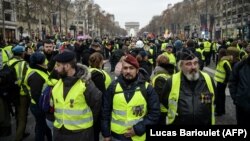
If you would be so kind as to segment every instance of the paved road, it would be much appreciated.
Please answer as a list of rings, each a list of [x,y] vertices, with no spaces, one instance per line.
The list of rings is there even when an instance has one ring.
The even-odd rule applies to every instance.
[[[230,97],[228,89],[226,91],[226,114],[220,117],[216,117],[216,124],[221,125],[234,125],[236,124],[235,113],[235,106],[233,105],[231,97]],[[34,141],[34,134],[35,122],[32,114],[29,112],[28,118],[28,122],[26,131],[31,133],[32,134],[23,141]],[[12,134],[13,132],[12,136],[7,137],[3,138],[0,138],[0,141],[13,141],[14,136],[13,136],[15,133],[15,123],[13,118],[12,120]],[[208,67],[206,67],[205,66],[204,71],[208,72],[212,77],[214,73],[214,69],[215,67],[213,63]],[[106,63],[104,69],[108,71],[109,73],[110,68],[110,64],[108,63]],[[112,72],[111,74],[112,78],[114,78],[114,74]]]

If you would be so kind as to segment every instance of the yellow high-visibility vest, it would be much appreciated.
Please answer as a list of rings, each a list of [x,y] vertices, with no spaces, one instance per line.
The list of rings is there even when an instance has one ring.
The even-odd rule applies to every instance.
[[[55,127],[59,129],[63,126],[67,129],[70,130],[78,130],[85,129],[89,128],[93,126],[93,117],[92,112],[89,106],[87,105],[84,93],[86,89],[85,84],[82,80],[79,79],[73,86],[69,91],[65,99],[64,100],[63,91],[63,83],[61,79],[60,79],[53,88],[52,90],[52,94],[55,111],[54,113],[55,117],[54,126]]]
[[[117,134],[122,134],[126,133],[127,129],[132,127],[139,122],[142,121],[147,112],[147,103],[143,95],[140,90],[140,87],[136,87],[138,88],[136,89],[134,95],[131,100],[127,103],[127,102],[124,95],[123,90],[119,83],[117,83],[115,90],[115,94],[113,98],[113,106],[111,124],[111,131]],[[144,141],[146,138],[146,133],[145,133],[141,136],[133,136],[132,139],[134,141]],[[137,109],[135,108],[140,108],[142,112],[141,114],[136,116],[133,112]],[[149,83],[145,83],[147,89]]]
[[[28,80],[31,75],[36,72],[37,73],[45,80],[45,84],[44,82],[42,90],[41,92],[43,92],[43,91],[46,87],[47,86],[46,83],[48,79],[48,74],[42,71],[37,69],[33,69],[29,67],[26,73],[26,75],[24,81],[24,85],[26,86],[27,90],[27,91],[29,94],[31,98],[31,103],[36,104],[37,104],[33,98],[32,100],[32,98],[30,90],[31,90],[29,85],[28,84]]]
[[[220,60],[218,64],[217,63],[216,71],[214,77],[214,79],[215,81],[223,83],[226,77],[226,72],[223,66],[224,66],[225,63],[229,65],[227,66],[229,66],[231,70],[231,66],[228,60]]]
[[[178,106],[178,102],[180,91],[181,73],[180,71],[172,76],[172,86],[168,100],[168,110],[167,123],[165,124],[172,124],[174,121],[176,116],[178,115],[177,110]],[[208,74],[201,71],[200,71],[203,77],[204,77],[209,90],[209,92],[213,94],[212,98],[211,107],[212,107],[211,110],[212,113],[211,118],[211,124],[214,125],[215,123],[214,106],[214,89],[212,83],[212,81],[209,75]]]
[[[157,74],[154,76],[153,77],[151,80],[151,83],[154,88],[155,86],[155,82],[157,78],[161,77],[165,79],[166,80],[170,78],[171,76],[165,73],[161,73]],[[167,111],[167,108],[161,103],[160,104],[160,111],[164,113],[168,112]]]
[[[16,76],[17,80],[16,83],[20,88],[20,95],[22,95],[23,96],[29,94],[24,91],[24,86],[21,84],[25,82],[23,81],[22,83],[22,79],[23,80],[25,79],[25,75],[27,75],[23,73],[25,67],[28,67],[26,62],[23,60],[22,61],[19,60],[15,58],[14,58],[10,60],[9,61],[7,64],[9,66],[10,66],[17,61],[20,61],[20,62],[17,63],[14,67],[16,72]]]

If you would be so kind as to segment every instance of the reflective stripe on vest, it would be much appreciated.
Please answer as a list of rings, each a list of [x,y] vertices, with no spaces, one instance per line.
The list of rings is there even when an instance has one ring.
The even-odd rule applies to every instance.
[[[65,99],[63,96],[63,83],[61,79],[60,79],[53,88],[52,91],[53,100],[55,111],[54,113],[55,117],[54,126],[59,129],[63,126],[67,129],[70,130],[77,130],[86,129],[93,126],[93,118],[91,109],[89,107],[86,102],[84,94],[85,90],[86,90],[85,83],[80,80],[79,80],[72,86],[67,95]]]
[[[181,72],[178,72],[172,76],[172,87],[169,95],[168,102],[168,110],[167,123],[165,124],[172,124],[175,119],[176,116],[178,116],[177,110],[178,108],[178,102],[180,90],[181,74]],[[215,123],[214,106],[214,91],[212,83],[212,81],[209,75],[201,71],[200,71],[203,77],[204,77],[209,90],[209,92],[213,94],[212,98],[211,109],[212,114],[211,115],[211,124],[214,125]]]
[[[155,82],[157,78],[161,77],[165,79],[166,80],[170,78],[171,76],[165,73],[158,73],[160,74],[156,74],[155,77],[154,75],[151,81],[152,82],[152,86],[155,87]],[[167,108],[161,103],[160,104],[160,111],[166,113],[167,112]]]
[[[28,92],[31,98],[31,103],[36,104],[35,100],[33,99],[32,98],[30,90],[31,90],[29,85],[28,84],[28,80],[31,75],[36,72],[37,73],[45,80],[45,84],[44,82],[43,87],[41,93],[41,95],[43,91],[46,87],[46,83],[48,79],[48,74],[42,71],[37,69],[33,69],[29,67],[26,73],[26,75],[24,81],[24,85],[26,86],[27,90],[24,90],[27,94]]]
[[[230,68],[231,70],[231,66],[228,60],[220,60],[218,64],[217,63],[216,71],[214,76],[214,80],[218,82],[223,83],[226,77],[226,72],[223,66],[224,66],[225,62]]]
[[[204,51],[206,52],[210,52],[211,47],[211,43],[208,41],[206,41],[202,44],[204,44]]]
[[[99,72],[103,74],[104,75],[105,83],[104,81],[105,85],[106,90],[107,89],[111,82],[112,81],[110,76],[105,70],[101,70],[96,68],[90,68],[90,72],[93,72],[94,70]]]
[[[123,90],[118,82],[115,89],[115,93],[113,99],[113,106],[111,124],[111,131],[117,134],[122,134],[126,133],[127,129],[131,127],[141,121],[142,121],[147,112],[147,103],[143,95],[140,90],[140,87],[137,87],[135,91],[134,95],[128,103],[127,102],[124,95]],[[135,140],[142,141],[146,139],[146,135],[145,133],[141,136],[134,136],[133,135],[132,140]],[[142,113],[137,115],[134,113],[138,110],[142,111],[140,112]],[[146,89],[148,87],[148,83],[145,83],[146,87],[145,85]]]

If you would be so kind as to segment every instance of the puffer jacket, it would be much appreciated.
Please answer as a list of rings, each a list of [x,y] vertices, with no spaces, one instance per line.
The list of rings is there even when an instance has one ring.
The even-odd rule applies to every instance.
[[[111,132],[110,122],[112,117],[111,118],[111,114],[113,106],[113,98],[116,84],[119,82],[121,86],[124,91],[124,94],[127,102],[129,102],[133,96],[136,88],[140,85],[145,83],[145,78],[142,78],[142,75],[138,74],[136,79],[135,80],[135,81],[129,83],[124,80],[122,75],[119,76],[117,80],[113,81],[109,87],[108,88],[106,92],[103,96],[102,115],[102,120],[101,127],[102,133],[104,137],[110,137],[112,133]],[[155,91],[151,85],[149,85],[146,90],[147,94],[146,93],[146,98],[148,111],[143,120],[132,127],[134,128],[135,134],[140,136],[144,134],[146,131],[146,125],[152,125],[157,123],[159,119],[160,113],[160,106],[158,97]],[[118,135],[120,140],[124,139],[128,139],[123,135]]]
[[[206,103],[202,102],[202,98],[201,95],[204,94],[210,94],[209,90],[204,77],[203,77],[201,73],[200,74],[200,78],[196,81],[189,81],[182,73],[181,76],[181,80],[179,97],[177,109],[178,116],[176,116],[173,125],[185,125],[189,124],[194,125],[211,125],[211,103]],[[172,78],[168,79],[164,89],[163,91],[164,91],[162,103],[165,107],[168,107],[168,100],[169,96],[172,86]],[[215,85],[213,81],[212,82],[215,91]]]

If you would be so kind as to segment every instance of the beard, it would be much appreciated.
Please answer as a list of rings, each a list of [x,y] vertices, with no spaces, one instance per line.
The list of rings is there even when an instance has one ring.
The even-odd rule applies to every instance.
[[[124,77],[125,79],[130,80],[134,79],[133,75],[129,74],[125,74]]]
[[[53,50],[48,50],[44,51],[45,54],[50,55],[52,54]]]
[[[183,73],[189,81],[195,81],[199,79],[200,75],[199,71],[197,70],[193,70],[190,72],[183,72]]]

